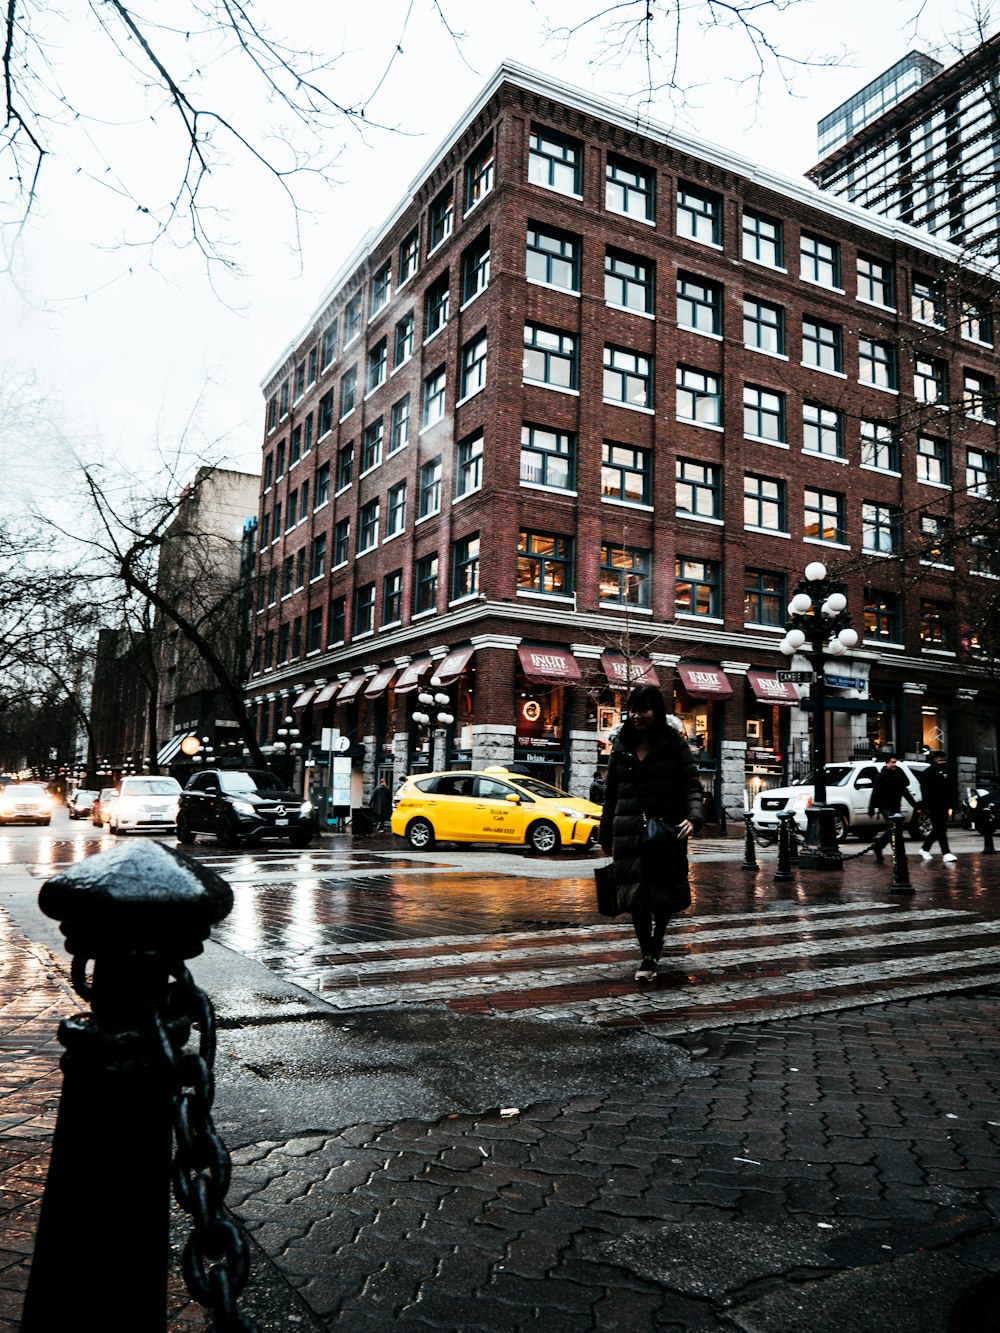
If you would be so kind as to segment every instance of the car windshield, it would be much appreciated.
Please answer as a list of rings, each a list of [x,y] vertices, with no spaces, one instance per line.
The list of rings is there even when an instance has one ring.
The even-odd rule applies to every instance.
[[[511,779],[518,788],[537,798],[550,800],[555,799],[568,799],[568,794],[555,787],[536,779],[512,775]]]
[[[145,796],[156,795],[175,795],[179,789],[179,785],[174,778],[145,778],[125,779],[122,784],[121,795],[141,795]]]
[[[73,799],[79,801],[93,799],[97,797],[98,791],[79,789],[73,794]]]
[[[220,789],[231,793],[256,791],[260,792],[285,791],[285,786],[275,775],[265,771],[229,771],[219,773]]]
[[[847,784],[854,769],[849,765],[826,765],[825,770],[825,779],[827,786],[841,786]],[[811,771],[803,777],[794,779],[790,785],[797,786],[815,786],[816,778],[816,771]]]
[[[32,784],[11,784],[6,789],[6,794],[14,799],[37,799],[47,796],[47,791],[43,786]]]

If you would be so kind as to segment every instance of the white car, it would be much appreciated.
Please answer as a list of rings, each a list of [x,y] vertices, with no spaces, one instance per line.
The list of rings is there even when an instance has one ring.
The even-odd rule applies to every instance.
[[[827,805],[834,807],[837,842],[845,840],[849,832],[873,833],[882,826],[881,815],[868,813],[874,782],[884,765],[883,761],[868,760],[826,764]],[[811,772],[801,780],[788,787],[764,790],[754,798],[752,824],[758,834],[777,836],[779,827],[778,816],[787,811],[794,812],[796,828],[803,833],[806,829],[806,812],[815,800],[814,776]],[[919,805],[920,793],[918,774],[927,767],[927,763],[900,760],[897,767],[907,775],[910,795]],[[910,808],[904,800],[902,808],[903,814],[911,814]]]
[[[131,831],[174,831],[181,785],[174,778],[167,776],[134,776],[122,778],[117,791],[112,794],[108,803],[107,820],[110,832],[116,836]]]

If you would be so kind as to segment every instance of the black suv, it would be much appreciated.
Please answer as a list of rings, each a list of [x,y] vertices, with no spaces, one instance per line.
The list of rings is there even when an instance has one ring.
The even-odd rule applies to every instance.
[[[193,843],[198,833],[211,833],[225,847],[237,847],[242,840],[257,842],[266,836],[286,837],[294,847],[305,847],[312,841],[315,831],[312,804],[290,790],[271,772],[260,770],[207,769],[194,774],[180,794],[176,822],[176,837],[183,844]]]

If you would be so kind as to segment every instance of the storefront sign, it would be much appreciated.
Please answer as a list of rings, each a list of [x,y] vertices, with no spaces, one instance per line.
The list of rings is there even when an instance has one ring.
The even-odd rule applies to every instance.
[[[601,663],[609,683],[613,686],[629,689],[641,684],[650,684],[658,687],[660,683],[652,663],[648,658],[641,656],[627,657],[621,653],[606,651],[601,655]]]
[[[520,663],[526,677],[531,681],[539,683],[574,683],[583,679],[580,666],[568,648],[564,649],[550,646],[536,646],[521,644],[518,649]]]
[[[809,671],[795,672],[788,671],[768,672],[752,668],[748,673],[748,680],[756,697],[763,702],[775,704],[794,704],[798,702],[798,695],[791,682],[810,683],[814,678],[813,673]]]
[[[429,657],[412,662],[404,668],[395,685],[395,691],[397,695],[410,692],[417,688],[423,677],[432,669],[433,661]]]
[[[732,696],[732,686],[721,668],[708,665],[695,665],[679,663],[677,669],[685,689],[692,698],[708,698],[723,699]]]
[[[471,644],[451,651],[439,662],[436,670],[430,680],[431,685],[437,687],[446,687],[451,685],[464,671],[475,650]]]

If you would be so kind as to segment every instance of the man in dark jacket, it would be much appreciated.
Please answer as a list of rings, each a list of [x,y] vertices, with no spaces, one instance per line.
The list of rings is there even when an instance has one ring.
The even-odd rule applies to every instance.
[[[899,767],[896,755],[888,755],[885,760],[885,764],[873,784],[868,813],[872,817],[878,810],[887,826],[873,841],[871,846],[877,861],[883,862],[883,850],[892,835],[890,817],[899,813],[904,799],[915,809],[916,805],[909,792],[908,777]]]
[[[947,830],[948,819],[954,804],[954,786],[947,765],[947,758],[944,752],[938,751],[931,756],[930,766],[919,775],[921,791],[920,807],[930,816],[932,828],[921,849],[921,856],[926,861],[931,860],[931,847],[936,840],[939,844],[944,862],[954,862],[957,858],[950,851]]]

